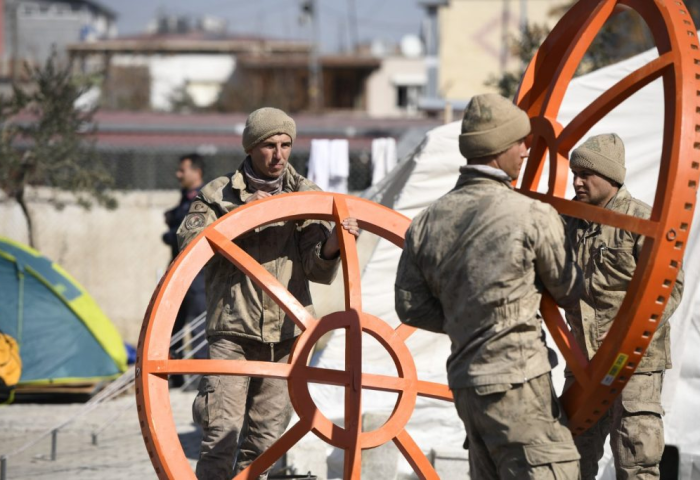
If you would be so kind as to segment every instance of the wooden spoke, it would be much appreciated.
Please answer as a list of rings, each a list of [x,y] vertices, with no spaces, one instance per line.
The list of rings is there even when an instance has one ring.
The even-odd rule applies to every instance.
[[[341,250],[341,256],[346,288],[345,291],[345,296],[346,310],[362,311],[361,277],[360,264],[357,251],[356,241],[355,237],[343,228],[341,222],[349,217],[348,208],[345,200],[341,197],[337,196],[334,200],[333,212],[336,225],[336,230]]]
[[[590,376],[587,370],[589,362],[562,317],[554,300],[548,292],[544,292],[541,305],[541,311],[545,322],[552,337],[576,379],[583,385],[590,383]]]
[[[296,324],[302,331],[316,321],[289,291],[271,274],[261,265],[237,245],[214,229],[208,229],[204,235],[215,250],[226,258],[242,271],[282,308],[285,312]]]
[[[421,450],[410,435],[404,429],[395,437],[394,442],[399,450],[403,455],[421,479],[426,480],[440,480],[440,478],[435,470],[429,460]]]
[[[528,191],[520,191],[525,195],[550,204],[561,214],[586,220],[590,222],[611,226],[642,235],[649,238],[654,238],[658,237],[660,228],[658,222],[637,217],[622,214],[606,209],[579,202],[575,202],[550,196],[536,192]]]
[[[572,120],[564,129],[559,137],[559,152],[569,152],[578,141],[597,123],[615,108],[644,87],[658,78],[673,65],[673,57],[672,53],[666,53],[630,74],[602,94]]]
[[[346,330],[345,363],[345,368],[350,377],[350,384],[345,387],[345,423],[344,427],[350,441],[349,448],[345,448],[344,467],[344,479],[360,479],[361,471],[361,443],[360,438],[362,431],[362,331],[359,317],[357,317]],[[346,285],[350,283],[352,277],[348,275],[348,281]]]
[[[450,388],[446,385],[432,382],[422,381],[418,381],[417,390],[419,396],[453,402],[453,396]]]
[[[416,328],[406,324],[402,324],[396,327],[395,331],[398,337],[403,341],[407,340],[416,330]]]
[[[273,378],[286,379],[290,376],[291,370],[291,365],[284,363],[238,360],[152,360],[147,363],[148,371],[153,374],[173,375],[178,374],[203,374],[247,376],[265,378]]]
[[[256,479],[262,474],[295,445],[311,430],[309,423],[305,420],[300,420],[279,439],[274,443],[272,447],[264,452],[247,468],[234,478],[234,480],[251,480]]]

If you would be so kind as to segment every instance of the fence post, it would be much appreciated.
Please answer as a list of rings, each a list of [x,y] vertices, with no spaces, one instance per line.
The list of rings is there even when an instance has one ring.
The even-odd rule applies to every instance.
[[[58,429],[53,429],[51,435],[52,435],[51,456],[51,460],[54,461],[56,460],[57,448],[57,439]]]

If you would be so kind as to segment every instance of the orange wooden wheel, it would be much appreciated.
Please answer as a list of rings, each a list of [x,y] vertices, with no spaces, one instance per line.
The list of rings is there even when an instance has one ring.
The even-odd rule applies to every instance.
[[[403,324],[394,330],[387,323],[362,311],[359,262],[354,237],[342,229],[338,229],[345,284],[345,309],[316,320],[269,272],[231,241],[247,231],[272,222],[310,218],[339,222],[346,217],[358,218],[359,227],[387,239],[402,248],[409,219],[387,208],[355,197],[317,192],[288,194],[255,202],[237,209],[206,228],[175,260],[154,293],[145,318],[139,342],[136,376],[137,405],[142,431],[148,451],[159,478],[195,478],[178,440],[170,405],[167,376],[174,374],[204,374],[237,375],[287,379],[291,400],[300,419],[276,443],[236,478],[256,478],[309,432],[313,432],[323,440],[345,451],[344,478],[359,479],[361,471],[361,451],[393,441],[421,478],[438,479],[429,461],[404,428],[411,416],[418,395],[450,401],[453,397],[447,386],[418,380],[413,358],[404,342],[416,330]],[[168,360],[169,342],[177,311],[194,277],[215,254],[223,255],[257,284],[289,315],[302,331],[295,344],[287,364],[246,361],[202,360]],[[346,363],[344,372],[306,366],[314,345],[325,332],[341,328],[346,330]],[[397,403],[391,416],[383,426],[374,431],[362,432],[361,425],[362,388],[398,393]],[[308,382],[345,386],[345,425],[342,429],[325,417],[314,404],[308,389]],[[397,368],[398,378],[363,373],[361,354],[362,331],[372,335],[387,349]]]
[[[576,382],[562,397],[574,435],[583,432],[607,410],[637,367],[656,330],[673,287],[681,264],[695,206],[698,179],[700,175],[700,83],[700,54],[696,30],[687,9],[681,0],[581,0],[572,7],[547,38],[530,64],[523,80],[515,102],[531,116],[533,127],[531,154],[524,175],[520,192],[551,204],[563,214],[613,226],[644,235],[646,239],[638,262],[638,266],[618,315],[599,351],[589,363],[577,346],[550,296],[543,299],[542,310],[548,327],[575,376]],[[665,109],[663,147],[660,172],[652,214],[648,221],[564,199],[568,175],[568,156],[572,148],[597,122],[634,93],[658,78],[663,78]],[[642,16],[653,34],[659,53],[658,58],[627,76],[594,101],[565,127],[556,120],[567,87],[584,54],[605,22],[621,6],[632,8]],[[536,193],[547,153],[550,157],[548,190],[546,194]]]

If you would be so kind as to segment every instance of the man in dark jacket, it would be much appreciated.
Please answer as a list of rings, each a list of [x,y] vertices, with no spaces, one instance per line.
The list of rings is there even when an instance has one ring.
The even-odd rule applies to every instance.
[[[165,221],[169,230],[162,235],[163,242],[170,246],[173,261],[179,252],[177,238],[177,230],[189,211],[192,202],[199,192],[203,184],[204,166],[203,157],[195,153],[181,156],[176,176],[181,186],[181,199],[177,206],[165,212]],[[174,335],[182,330],[185,325],[193,320],[206,310],[204,279],[203,273],[199,273],[195,278],[184,299],[175,321],[172,333]],[[170,377],[171,387],[181,387],[184,381],[182,375],[175,375]],[[174,343],[171,348],[172,356],[177,357],[183,356],[178,350],[183,346],[181,340]],[[200,348],[195,354],[195,358],[206,358],[206,348]],[[195,348],[205,338],[201,337],[193,343]],[[203,327],[196,332],[202,331]]]

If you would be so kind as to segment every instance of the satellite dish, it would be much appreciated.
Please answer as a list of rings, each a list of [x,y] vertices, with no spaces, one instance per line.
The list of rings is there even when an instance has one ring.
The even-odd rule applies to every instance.
[[[400,49],[403,56],[411,58],[415,58],[419,57],[423,55],[423,44],[419,37],[415,35],[405,35],[401,40],[400,45]]]

